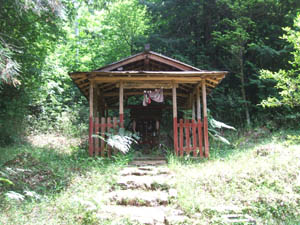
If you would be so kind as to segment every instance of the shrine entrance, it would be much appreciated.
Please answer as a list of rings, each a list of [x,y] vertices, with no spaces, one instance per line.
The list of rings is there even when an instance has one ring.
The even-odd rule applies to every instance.
[[[162,109],[155,107],[148,106],[146,107],[140,106],[142,107],[137,107],[133,109],[131,109],[130,115],[132,122],[132,131],[137,134],[140,138],[138,142],[144,150],[145,149],[152,149],[159,146],[160,140],[160,125],[162,117]]]

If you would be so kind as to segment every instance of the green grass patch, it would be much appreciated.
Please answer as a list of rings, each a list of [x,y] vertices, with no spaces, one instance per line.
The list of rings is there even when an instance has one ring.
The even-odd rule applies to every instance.
[[[10,181],[8,182],[0,181],[0,224],[44,224],[46,220],[48,224],[94,224],[88,222],[93,219],[93,210],[100,207],[102,203],[103,193],[108,192],[110,188],[115,182],[115,176],[121,167],[127,164],[130,157],[117,155],[113,160],[100,158],[92,158],[88,156],[85,150],[74,148],[65,152],[60,149],[39,148],[28,145],[19,145],[0,149],[1,157],[0,166],[1,178]]]
[[[297,143],[291,144],[288,139],[288,134],[280,132],[272,135],[260,136],[248,138],[249,134],[244,137],[238,137],[232,140],[232,145],[218,148],[212,142],[212,152],[210,160],[196,161],[187,157],[179,160],[173,157],[169,158],[170,165],[168,166],[176,173],[176,186],[179,196],[176,204],[192,217],[196,215],[200,224],[231,224],[227,218],[232,214],[244,218],[248,217],[254,219],[257,224],[300,224],[300,145]],[[252,224],[250,219],[242,219],[237,222],[232,224]],[[243,144],[240,139],[243,139]]]

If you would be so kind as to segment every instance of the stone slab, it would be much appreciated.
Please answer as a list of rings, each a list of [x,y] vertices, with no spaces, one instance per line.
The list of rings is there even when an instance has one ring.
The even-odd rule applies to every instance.
[[[168,193],[163,191],[152,191],[132,190],[117,190],[119,191],[114,191],[107,194],[107,199],[109,202],[113,202],[118,205],[122,205],[141,206],[154,206],[167,205],[168,203]]]

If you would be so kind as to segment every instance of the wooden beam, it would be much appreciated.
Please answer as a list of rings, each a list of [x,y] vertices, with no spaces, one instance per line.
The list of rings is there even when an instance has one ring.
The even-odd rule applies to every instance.
[[[72,79],[86,77],[87,79],[87,76],[88,72],[73,72],[75,73],[70,73],[69,75]]]
[[[109,83],[109,82],[128,81],[159,81],[173,81],[176,83],[180,82],[183,83],[193,83],[201,81],[203,79],[200,77],[153,77],[149,76],[143,77],[142,76],[136,77],[124,77],[121,76],[117,77],[97,77],[91,78],[94,80],[98,82],[105,82]]]
[[[224,77],[224,74],[228,73],[225,71],[105,71],[107,72],[99,71],[100,72],[95,71],[94,72],[90,72],[88,76],[92,77],[95,76],[126,76],[130,75],[135,76],[133,75],[140,76],[146,75],[157,76],[165,75],[168,76],[178,76],[183,77],[181,76],[187,77],[191,76],[192,77],[197,77],[201,76],[202,78],[209,79],[214,79],[217,77]]]
[[[206,85],[210,87],[215,88],[216,86],[216,85],[206,82]]]
[[[91,72],[78,72],[70,75],[73,79],[80,77],[86,76],[90,78],[94,76],[122,76],[135,75],[140,76],[144,75],[159,76],[163,75],[170,76],[178,76],[182,77],[182,76],[186,77],[187,76],[197,77],[201,76],[204,79],[211,79],[213,83],[214,82],[216,83],[217,81],[213,79],[224,78],[225,76],[228,72],[226,71],[93,71]]]
[[[102,89],[104,88],[112,85],[111,83],[99,83],[99,88]]]
[[[137,83],[133,82],[128,82],[124,83],[124,89],[152,89],[157,88],[172,89],[172,83],[168,83],[150,82],[150,81],[146,83],[140,83],[142,82]],[[116,84],[116,87],[119,87],[119,84]],[[175,85],[178,87],[178,84]]]
[[[87,77],[82,77],[84,78],[80,78],[73,81],[77,83],[78,83],[82,81],[87,80]]]
[[[218,84],[220,82],[218,81],[213,79],[207,78],[206,79],[206,80],[214,84]],[[206,83],[207,83],[207,82],[206,81]]]
[[[90,83],[91,82],[88,82],[78,85],[79,88],[83,88],[89,85]]]
[[[142,95],[145,93],[142,91],[132,91],[126,92],[125,90],[124,95],[125,96],[131,96],[138,95]],[[108,92],[103,94],[104,97],[110,97],[119,96],[119,93],[117,92]],[[181,93],[177,93],[177,96],[181,97],[185,97],[185,98],[189,96],[186,94]],[[169,96],[173,95],[172,94],[172,92],[170,92],[164,91],[164,95]]]
[[[187,86],[181,84],[180,83],[179,88],[187,92],[190,92],[190,87],[189,89],[185,87]]]
[[[117,85],[113,83],[109,83],[112,85],[108,86],[104,87],[106,88],[102,88],[102,91],[105,92],[106,92],[113,89],[118,88],[115,86]]]

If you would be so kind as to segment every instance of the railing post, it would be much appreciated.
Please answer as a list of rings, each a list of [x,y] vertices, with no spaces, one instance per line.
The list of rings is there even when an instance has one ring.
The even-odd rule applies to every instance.
[[[98,115],[95,119],[95,134],[98,135],[99,135],[99,119]],[[96,137],[95,142],[95,155],[98,156],[99,154],[99,139],[100,138]]]
[[[179,140],[180,144],[180,156],[183,156],[183,147],[184,143],[183,145],[184,140],[183,135],[183,119],[180,119],[180,124],[179,122],[180,126],[179,124],[180,136],[180,142]]]
[[[192,120],[192,129],[193,145],[193,156],[196,157],[197,157],[197,151],[196,153],[197,145],[197,139],[196,130],[197,124],[196,126],[195,120]]]
[[[105,138],[106,125],[105,121],[106,122],[104,117],[102,117],[101,120],[101,138],[102,136],[101,143],[101,157],[104,157],[105,155],[105,143],[103,139]]]

